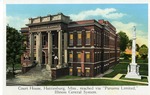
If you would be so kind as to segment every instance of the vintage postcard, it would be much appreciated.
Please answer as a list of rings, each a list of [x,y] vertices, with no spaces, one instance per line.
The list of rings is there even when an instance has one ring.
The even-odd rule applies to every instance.
[[[149,50],[148,41],[148,3],[115,3],[76,4],[53,4],[49,3],[45,4],[33,4],[35,3],[27,4],[13,4],[6,2],[6,17],[5,21],[6,33],[6,60],[4,73],[6,77],[4,80],[4,95],[12,95],[12,91],[16,95],[35,95],[33,94],[42,95],[60,95],[64,94],[83,95],[141,95],[148,95],[149,83],[149,71],[148,48]]]

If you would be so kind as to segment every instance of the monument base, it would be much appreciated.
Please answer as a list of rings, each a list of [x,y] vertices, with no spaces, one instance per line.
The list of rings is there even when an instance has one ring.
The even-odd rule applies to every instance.
[[[128,71],[126,76],[124,77],[126,78],[139,79],[141,79],[141,76],[139,74],[139,65],[135,64],[132,64],[128,65]]]

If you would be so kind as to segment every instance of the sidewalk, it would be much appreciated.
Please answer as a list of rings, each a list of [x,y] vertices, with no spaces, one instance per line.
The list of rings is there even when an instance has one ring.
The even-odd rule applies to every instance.
[[[113,79],[116,80],[120,79],[123,74],[119,74],[121,73],[117,74],[114,78],[113,76]]]

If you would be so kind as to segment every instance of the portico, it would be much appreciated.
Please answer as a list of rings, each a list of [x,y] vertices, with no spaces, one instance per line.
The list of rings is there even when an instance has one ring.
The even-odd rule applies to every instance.
[[[49,30],[51,31],[41,32],[30,32],[30,63],[32,64],[34,61],[34,46],[35,42],[36,42],[36,50],[35,48],[36,56],[36,63],[38,63],[38,66],[41,66],[42,62],[42,52],[43,48],[42,43],[43,42],[42,35],[43,33],[47,33],[48,37],[46,41],[47,41],[48,46],[47,47],[48,53],[48,57],[47,55],[48,62],[45,62],[46,67],[50,69],[52,64],[52,52],[55,52],[55,55],[59,58],[58,59],[57,68],[61,68],[63,66],[62,57],[62,48],[63,50],[62,43],[63,30]],[[58,44],[55,48],[53,42],[53,37],[56,37],[51,35],[55,35],[51,33],[56,32],[57,32],[58,36],[58,41],[57,39],[58,43],[57,41]],[[67,64],[67,61],[67,54],[65,50],[64,56],[66,56],[66,57],[64,57]],[[64,46],[66,50],[68,48],[66,48],[67,46],[67,41],[65,41]],[[65,35],[64,34],[65,38],[64,36],[65,39],[63,40],[67,40],[67,36]],[[54,48],[56,50],[53,50],[53,46]],[[57,52],[59,53],[56,54],[56,51]],[[35,38],[34,36],[36,36],[36,39]],[[35,40],[37,41],[33,41]]]
[[[30,18],[29,20],[29,24],[26,25],[29,27],[30,46],[29,44],[30,52],[30,64],[31,64],[35,61],[37,64],[37,66],[41,66],[43,61],[42,55],[42,51],[47,51],[47,56],[46,54],[45,59],[47,59],[47,61],[45,61],[44,65],[46,65],[46,69],[49,70],[51,70],[51,67],[56,68],[61,68],[67,65],[67,33],[64,32],[67,30],[64,26],[65,26],[69,23],[70,19],[69,17],[65,16],[64,15],[60,13],[60,14],[52,16],[50,15],[44,17]],[[54,64],[53,61],[55,60],[54,57],[56,58],[57,57],[58,59],[57,64],[57,66],[55,61],[55,65],[56,66],[51,66]],[[36,55],[36,60],[35,60],[34,51]],[[46,44],[44,47],[43,43],[47,43]],[[45,38],[43,38],[43,35],[45,35]],[[63,57],[64,59],[64,60],[62,59]],[[62,52],[63,51],[65,52]]]

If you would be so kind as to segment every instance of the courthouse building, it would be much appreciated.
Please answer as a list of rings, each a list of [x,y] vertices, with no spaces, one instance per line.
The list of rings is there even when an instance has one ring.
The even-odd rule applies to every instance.
[[[59,13],[55,15],[49,15],[41,17],[33,18],[29,18],[29,23],[25,25],[27,25],[27,27],[21,28],[21,33],[26,36],[26,40],[24,43],[26,46],[26,50],[22,56],[21,59],[22,66],[23,68],[23,72],[25,72],[36,63],[38,65],[36,66],[41,66],[41,68],[47,68],[47,66],[49,66],[49,70],[51,70],[52,77],[56,78],[65,75],[84,76],[91,77],[95,76],[104,72],[114,65],[118,63],[119,63],[120,52],[119,43],[119,37],[116,33],[116,29],[109,21],[101,20],[96,21],[95,19],[90,20],[72,21],[69,16],[65,16],[64,14],[60,13]]]

